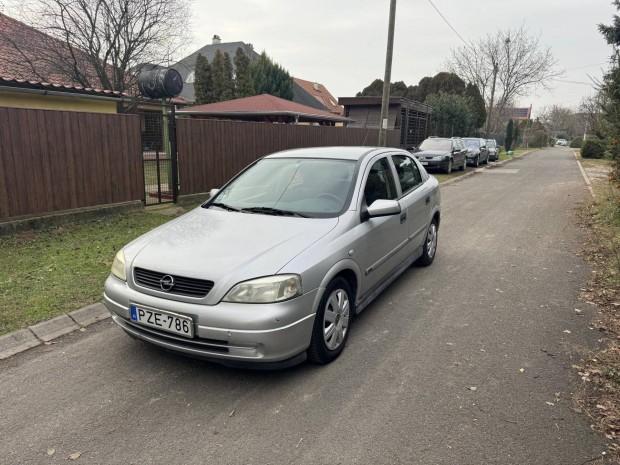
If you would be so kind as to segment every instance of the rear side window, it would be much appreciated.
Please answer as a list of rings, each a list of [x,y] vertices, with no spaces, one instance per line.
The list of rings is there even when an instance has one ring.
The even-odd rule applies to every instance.
[[[410,191],[422,183],[422,176],[416,163],[409,157],[405,155],[393,155],[392,157],[398,176],[398,180],[400,183],[401,189],[404,194]]]

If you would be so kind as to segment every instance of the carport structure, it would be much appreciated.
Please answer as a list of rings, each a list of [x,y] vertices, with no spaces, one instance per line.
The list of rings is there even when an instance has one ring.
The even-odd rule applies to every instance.
[[[346,125],[354,120],[329,112],[303,105],[268,94],[263,94],[255,96],[184,108],[175,113],[179,116],[186,116],[203,119],[227,119],[231,120],[289,124],[309,124],[329,126]]]

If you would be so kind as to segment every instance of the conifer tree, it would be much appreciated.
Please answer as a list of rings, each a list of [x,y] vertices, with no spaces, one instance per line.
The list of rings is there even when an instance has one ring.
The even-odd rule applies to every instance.
[[[234,59],[235,71],[235,97],[240,98],[249,97],[255,95],[252,78],[250,58],[244,53],[243,48],[238,47],[236,51]]]
[[[195,67],[194,81],[195,103],[196,105],[212,103],[215,101],[213,94],[213,85],[212,68],[207,59],[202,54],[198,54]]]
[[[289,73],[281,66],[273,62],[271,58],[264,52],[253,62],[251,68],[255,93],[258,95],[267,93],[284,99],[293,100],[293,80]]]
[[[218,49],[213,60],[212,66],[213,82],[213,94],[216,102],[229,100],[234,98],[234,86],[231,60],[229,55]]]

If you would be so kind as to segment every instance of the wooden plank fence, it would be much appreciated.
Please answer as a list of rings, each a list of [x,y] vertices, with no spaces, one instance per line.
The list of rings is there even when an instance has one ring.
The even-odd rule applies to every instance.
[[[262,156],[281,150],[306,147],[331,146],[352,146],[357,145],[376,146],[378,139],[378,129],[278,124],[178,118],[176,123],[179,165],[180,195],[206,192],[213,188],[219,188],[240,170]],[[387,146],[399,147],[400,131],[388,131]]]
[[[138,116],[10,108],[0,107],[0,220],[72,209],[119,203],[142,199],[144,195],[144,180],[142,170],[142,155],[140,137],[140,121]]]

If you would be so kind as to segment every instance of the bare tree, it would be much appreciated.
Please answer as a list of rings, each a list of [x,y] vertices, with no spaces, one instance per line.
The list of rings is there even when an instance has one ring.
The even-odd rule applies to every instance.
[[[578,135],[583,132],[583,124],[582,119],[573,109],[557,105],[551,105],[553,106],[543,108],[539,115],[539,118],[544,125],[557,134],[561,134],[570,139]]]
[[[603,107],[608,108],[613,108],[613,106],[607,104],[605,93],[599,92],[597,94],[583,98],[579,107],[579,110],[585,120],[584,123],[584,134],[592,134],[602,138],[606,131],[606,122]],[[620,109],[615,109],[616,117]]]
[[[150,66],[170,63],[171,59],[187,41],[189,28],[185,27],[189,17],[190,0],[35,0],[33,5],[26,14],[34,28],[38,31],[37,49],[34,53],[17,37],[7,34],[1,38],[11,43],[22,65],[28,66],[32,74],[42,80],[50,80],[50,76],[87,87],[96,87],[119,91],[132,91],[137,73],[147,62]]]
[[[544,47],[540,42],[540,36],[532,36],[522,25],[519,29],[501,30],[463,47],[452,50],[450,59],[445,63],[449,70],[459,75],[466,81],[477,84],[487,104],[488,112],[486,131],[496,130],[500,115],[510,102],[539,86],[548,88],[553,78],[560,76],[563,72],[556,69],[557,61],[553,56],[549,47]]]

